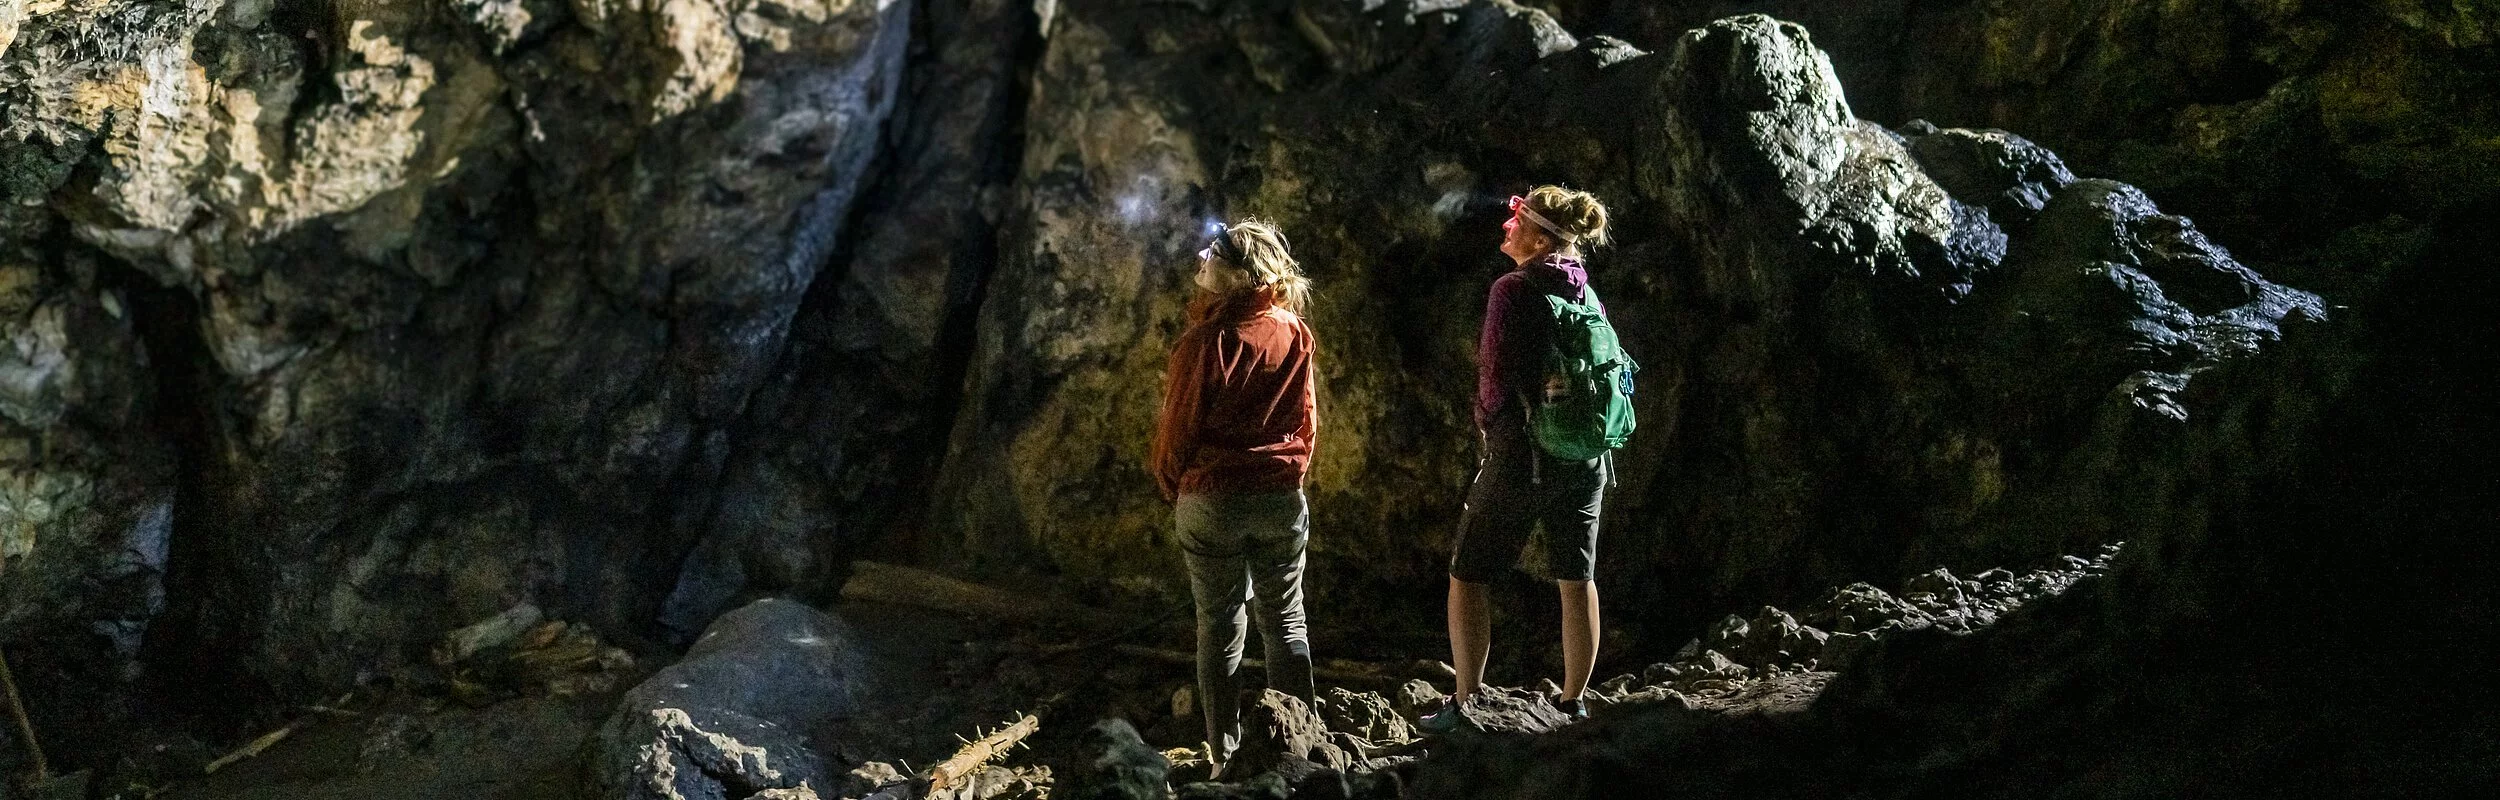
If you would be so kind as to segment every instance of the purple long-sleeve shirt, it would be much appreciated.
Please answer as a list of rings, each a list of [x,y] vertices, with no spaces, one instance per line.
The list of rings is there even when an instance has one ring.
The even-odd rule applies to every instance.
[[[1542,391],[1543,387],[1529,384],[1541,381],[1539,362],[1551,335],[1543,295],[1557,295],[1576,303],[1582,301],[1582,291],[1587,284],[1587,274],[1580,261],[1559,255],[1550,255],[1526,263],[1494,280],[1489,293],[1478,350],[1479,376],[1474,419],[1480,430],[1489,430],[1505,411],[1512,411],[1513,399],[1529,391]],[[1602,315],[1605,311],[1602,301],[1597,306]]]

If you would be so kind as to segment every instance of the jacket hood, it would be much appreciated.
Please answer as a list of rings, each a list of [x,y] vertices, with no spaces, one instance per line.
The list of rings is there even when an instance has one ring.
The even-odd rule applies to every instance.
[[[1570,295],[1577,297],[1588,282],[1587,272],[1580,260],[1557,254],[1551,254],[1521,265],[1517,268],[1531,280],[1550,289],[1568,288]]]

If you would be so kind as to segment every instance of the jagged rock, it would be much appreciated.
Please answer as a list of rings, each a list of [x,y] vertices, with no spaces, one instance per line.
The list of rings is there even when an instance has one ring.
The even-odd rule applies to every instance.
[[[1726,651],[1730,652],[1741,651],[1753,635],[1750,621],[1738,615],[1730,614],[1712,626],[1704,638],[1712,652]]]
[[[1686,33],[1669,54],[1661,92],[1666,103],[1655,134],[1687,153],[1643,180],[1649,190],[1681,203],[1701,200],[1672,186],[1680,173],[1695,172],[1712,193],[1777,220],[1773,225],[1826,256],[1824,262],[1873,275],[1916,282],[1958,297],[2003,254],[2004,234],[1982,216],[1961,214],[1954,199],[1919,168],[1894,134],[1853,116],[1828,60],[1799,27],[1758,16],[1729,18]],[[1695,111],[1704,108],[1745,109],[1735,115]]]
[[[1543,733],[1558,729],[1569,723],[1570,719],[1555,707],[1546,693],[1509,687],[1491,686],[1475,694],[1463,708],[1464,718],[1477,730],[1496,733]]]
[[[1941,567],[1911,579],[1905,586],[1905,593],[1910,595],[1925,594],[1932,596],[1935,602],[1950,607],[1966,606],[1970,601],[1964,582],[1952,574],[1948,569]]]
[[[2077,180],[2057,155],[2022,137],[2002,130],[1937,129],[1934,125],[1915,120],[1903,128],[1909,150],[1923,170],[1958,201],[1986,209],[1992,218],[2009,224],[2030,221],[2058,190]]]
[[[1670,665],[1668,672],[1672,680],[1689,680],[1700,678],[1734,679],[1743,677],[1752,671],[1747,665],[1736,662],[1716,650],[1708,650],[1695,659]]]
[[[2001,567],[1985,570],[1972,576],[1968,582],[1977,585],[1982,593],[1992,597],[2006,597],[2020,592],[2015,582],[2017,576],[2011,571]]]
[[[911,778],[888,763],[880,761],[871,761],[860,765],[845,774],[835,786],[837,794],[846,798],[859,798],[868,796],[888,787],[908,782]]]
[[[769,789],[797,789],[823,770],[821,762],[803,746],[803,740],[768,723],[731,712],[712,712],[713,730],[697,724],[685,710],[676,708],[651,709],[646,724],[635,726],[637,734],[648,734],[651,740],[639,748],[630,775],[620,776],[612,785],[618,796],[640,800],[701,800],[752,795]]]
[[[1808,610],[1804,620],[1828,629],[1835,634],[1856,633],[1892,627],[1908,629],[1924,628],[1933,622],[1928,613],[1869,584],[1861,582],[1848,585]]]
[[[1090,771],[1071,776],[1065,787],[1066,796],[1075,800],[1159,800],[1173,795],[1166,779],[1172,765],[1159,751],[1143,742],[1133,726],[1124,720],[1110,718],[1091,727],[1086,752],[1093,755]]]
[[[1285,771],[1290,781],[1309,771],[1305,768],[1292,768],[1293,761],[1342,772],[1350,767],[1356,754],[1347,752],[1331,738],[1328,721],[1298,698],[1272,689],[1264,689],[1256,700],[1243,706],[1243,742],[1231,761],[1223,765],[1224,774],[1245,777],[1272,770]]]
[[[498,54],[541,37],[556,25],[569,18],[569,6],[562,0],[454,0],[453,5],[464,17],[492,42],[492,49]]]
[[[1792,616],[1774,607],[1765,606],[1747,626],[1749,634],[1738,644],[1744,663],[1761,666],[1801,664],[1813,658],[1819,653],[1828,636],[1824,631],[1800,623]]]
[[[1597,693],[1608,696],[1621,695],[1643,686],[1644,675],[1622,674],[1597,683],[1592,687]],[[1660,664],[1651,666],[1655,668],[1664,668],[1670,665]],[[1646,672],[1645,674],[1659,674],[1663,676],[1664,672]],[[1666,679],[1655,682],[1664,683]]]
[[[837,619],[795,601],[766,598],[727,614],[704,632],[683,660],[660,670],[624,695],[617,710],[595,736],[590,767],[594,784],[612,795],[681,800],[839,784],[808,737],[828,721],[852,713],[860,672],[847,628]]]
[[[1429,682],[1421,679],[1414,679],[1401,684],[1394,696],[1395,709],[1403,716],[1413,717],[1430,712],[1440,706],[1447,697]]]
[[[1388,699],[1376,693],[1352,691],[1341,687],[1330,687],[1322,691],[1319,704],[1331,730],[1347,733],[1377,743],[1398,743],[1415,739],[1420,735],[1405,714]]]
[[[2189,412],[2177,399],[2192,374],[2222,360],[2249,353],[2281,337],[2284,324],[2325,319],[2323,301],[2315,295],[2268,282],[2206,238],[2187,219],[2162,213],[2139,189],[2105,180],[2087,179],[2072,183],[2053,198],[2034,223],[2034,235],[2024,240],[2009,257],[2008,271],[2016,273],[2015,285],[1995,301],[1999,313],[2018,316],[2023,322],[2009,342],[2058,342],[2078,356],[2056,366],[2061,372],[2112,386],[2109,396],[2172,419],[2184,420]]]
[[[1635,682],[1654,684],[1666,683],[1675,679],[1681,673],[1681,667],[1672,663],[1658,663],[1649,665],[1638,677],[1627,675],[1621,677],[1628,678],[1634,678]]]

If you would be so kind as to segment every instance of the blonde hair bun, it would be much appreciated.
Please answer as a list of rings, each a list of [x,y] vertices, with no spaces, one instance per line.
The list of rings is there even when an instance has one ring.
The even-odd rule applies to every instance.
[[[1604,205],[1591,194],[1557,185],[1543,185],[1533,189],[1526,196],[1527,206],[1576,238],[1578,244],[1592,247],[1608,244],[1608,213]]]

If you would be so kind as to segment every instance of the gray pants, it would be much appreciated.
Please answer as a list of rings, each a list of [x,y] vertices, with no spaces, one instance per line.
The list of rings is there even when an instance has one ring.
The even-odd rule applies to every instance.
[[[1241,742],[1238,677],[1245,646],[1249,610],[1257,612],[1269,687],[1312,703],[1315,695],[1305,612],[1303,583],[1309,523],[1308,503],[1299,489],[1282,492],[1246,494],[1195,494],[1178,497],[1175,508],[1177,539],[1184,552],[1197,610],[1197,684],[1209,742],[1219,759],[1231,756]]]

